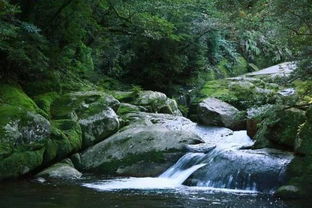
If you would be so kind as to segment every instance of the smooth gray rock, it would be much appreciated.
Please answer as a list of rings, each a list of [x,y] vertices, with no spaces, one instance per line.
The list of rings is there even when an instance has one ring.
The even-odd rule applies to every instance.
[[[88,115],[86,112],[84,116],[81,116],[81,118],[79,121],[83,134],[83,146],[87,147],[97,142],[102,140],[108,136],[111,135],[116,132],[119,128],[119,120],[117,115],[110,107],[106,107],[98,112],[92,112]]]
[[[82,170],[93,171],[105,173],[109,172],[114,174],[131,173],[130,166],[137,170],[138,164],[150,163],[154,162],[160,164],[166,162],[166,153],[182,153],[186,151],[186,145],[202,143],[202,139],[193,131],[190,131],[197,125],[185,118],[171,115],[159,114],[137,113],[139,114],[132,114],[132,124],[122,129],[114,135],[83,152],[80,157],[80,166]],[[154,176],[168,167],[168,164],[164,164],[161,168],[155,168],[155,171],[148,171],[149,168],[142,167],[140,175],[149,176]],[[176,160],[172,160],[169,164],[173,164]],[[139,119],[145,116],[145,120]],[[138,120],[133,119],[136,115]]]
[[[197,110],[197,114],[199,122],[205,125],[220,126],[226,127],[234,130],[243,129],[245,126],[245,122],[240,120],[238,120],[239,113],[240,113],[238,109],[237,109],[231,105],[220,100],[215,98],[208,98],[199,103]]]
[[[48,168],[37,174],[37,177],[42,178],[65,179],[77,179],[81,177],[82,175],[82,173],[81,173],[73,167],[73,165],[70,160],[67,160],[59,163],[57,163]]]

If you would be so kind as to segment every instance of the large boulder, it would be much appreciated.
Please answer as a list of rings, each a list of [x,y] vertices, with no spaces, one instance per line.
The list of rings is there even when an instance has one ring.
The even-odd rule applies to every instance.
[[[227,103],[215,98],[207,98],[198,105],[197,111],[198,121],[203,124],[205,125],[220,126],[226,127],[235,130],[240,129],[244,129],[245,127],[245,123],[243,120],[239,120],[240,113],[239,110]]]
[[[297,135],[297,131],[300,125],[304,123],[305,119],[305,112],[301,110],[294,108],[289,109],[285,110],[283,108],[279,108],[275,109],[273,108],[264,116],[263,120],[259,123],[257,132],[255,136],[256,141],[255,146],[256,148],[271,147],[276,147],[293,151],[295,150],[295,144]]]
[[[207,98],[211,97],[216,98],[232,105],[240,110],[247,110],[247,109],[255,106],[259,106],[270,103],[274,103],[281,95],[278,94],[280,87],[273,83],[265,82],[261,79],[242,77],[232,78],[226,79],[209,81],[205,83],[201,90],[197,93],[192,105],[194,106]]]
[[[51,133],[51,123],[45,118],[46,114],[38,108],[34,101],[31,100],[18,86],[5,84],[1,84],[0,89],[0,180],[10,178],[16,178],[33,170],[42,164],[45,150],[44,143]]]
[[[82,129],[83,137],[83,147],[87,147],[93,144],[102,140],[116,132],[119,128],[119,120],[117,115],[114,110],[118,109],[120,102],[113,97],[103,92],[97,91],[88,91],[86,92],[80,92],[70,93],[63,96],[57,99],[52,103],[51,108],[51,112],[52,118],[57,119],[72,119],[70,120],[78,121]]]
[[[299,198],[304,197],[304,198],[311,197],[312,187],[312,127],[312,106],[306,113],[306,120],[303,124],[299,126],[298,131],[297,137],[295,143],[295,151],[297,155],[294,160],[290,164],[290,165],[287,169],[289,180],[287,185],[278,189],[276,194],[286,200],[289,197],[295,198]]]
[[[192,131],[188,131],[188,127],[196,125],[186,118],[169,115],[159,114],[137,113],[128,116],[132,124],[124,128],[114,135],[92,147],[88,149],[80,155],[80,163],[78,166],[81,170],[88,171],[92,171],[104,173],[141,176],[156,176],[166,169],[178,159],[186,150],[186,145],[194,144],[202,142],[201,138]],[[145,116],[145,119],[139,119]]]

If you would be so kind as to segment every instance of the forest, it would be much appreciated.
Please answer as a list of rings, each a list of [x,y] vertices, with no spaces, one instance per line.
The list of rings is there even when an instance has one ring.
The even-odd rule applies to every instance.
[[[101,207],[102,199],[107,201],[106,207],[241,207],[283,207],[290,208],[309,207],[312,190],[312,0],[100,0],[0,0],[0,188],[0,207],[82,207]],[[48,204],[40,198],[52,197]],[[53,191],[57,186],[60,196]],[[21,196],[16,200],[17,193]]]

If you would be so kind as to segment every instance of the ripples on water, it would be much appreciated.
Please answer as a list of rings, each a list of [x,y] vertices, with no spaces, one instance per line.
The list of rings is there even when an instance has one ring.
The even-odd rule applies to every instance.
[[[168,207],[173,208],[306,208],[310,207],[310,203],[294,202],[284,202],[267,195],[246,193],[242,192],[224,192],[221,190],[211,190],[195,188],[183,187],[172,189],[168,189],[130,190],[100,191],[83,187],[82,184],[89,183],[95,179],[90,178],[71,183],[48,183],[42,184],[24,181],[22,182],[8,183],[0,185],[0,207],[3,208],[103,208],[164,208]]]

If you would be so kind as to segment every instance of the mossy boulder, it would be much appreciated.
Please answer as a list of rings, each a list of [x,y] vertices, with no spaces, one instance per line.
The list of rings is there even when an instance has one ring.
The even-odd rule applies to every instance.
[[[238,77],[236,78],[232,78],[219,80],[209,81],[205,84],[196,96],[193,102],[192,106],[195,106],[206,98],[211,97],[219,99],[232,105],[240,110],[246,110],[251,107],[256,106],[260,106],[265,104],[274,103],[279,96],[277,92],[279,88],[273,84],[267,83],[259,79],[242,77]]]
[[[0,122],[0,144],[9,144],[12,148],[16,147],[20,145],[30,145],[34,143],[40,142],[44,140],[49,137],[51,130],[50,122],[45,118],[39,114],[34,113],[18,107],[9,105],[0,105],[0,113],[1,117]]]
[[[304,123],[305,119],[305,112],[301,110],[294,108],[285,110],[281,109],[274,110],[270,112],[264,118],[258,126],[258,130],[255,137],[256,141],[255,146],[257,148],[261,148],[270,146],[271,147],[276,147],[293,151],[295,150],[295,143],[297,135],[297,131],[300,125]]]
[[[53,119],[70,119],[77,120],[81,114],[87,111],[95,111],[95,108],[99,110],[106,107],[110,107],[117,111],[120,102],[110,95],[100,91],[83,91],[81,92],[69,93],[62,96],[57,99],[52,103],[51,108],[51,115]]]
[[[9,156],[1,159],[0,162],[0,180],[12,178],[16,178],[20,176],[28,173],[41,165],[43,161],[44,148],[37,149],[39,150],[21,151],[22,152],[17,151],[13,153]]]
[[[33,99],[39,108],[43,110],[44,112],[50,116],[50,110],[51,104],[60,96],[55,92],[47,92],[49,93],[42,94],[34,97]]]
[[[255,139],[255,137],[259,129],[258,125],[261,123],[262,116],[266,114],[271,110],[272,110],[273,105],[264,105],[262,106],[250,108],[247,111],[246,128],[247,126],[247,135],[253,139]]]
[[[142,91],[140,92],[139,92],[137,97],[135,101],[131,104],[133,104],[145,107],[149,110],[149,112],[163,113],[176,115],[181,116],[182,114],[178,108],[178,106],[175,100],[168,98],[164,93],[152,91]]]
[[[119,120],[116,114],[113,109],[117,110],[120,104],[118,100],[111,96],[103,92],[99,91],[88,91],[86,92],[81,92],[69,93],[57,99],[52,103],[51,108],[51,114],[52,118],[57,119],[69,119],[75,121],[79,123],[82,129],[83,137],[83,147],[87,147],[97,142],[102,140],[115,132],[119,129]]]
[[[62,120],[53,120],[52,123],[53,126],[50,138],[45,143],[46,149],[44,157],[44,161],[47,162],[54,160],[58,160],[62,159],[75,152],[79,151],[82,147],[82,133],[80,125],[76,122],[72,120],[68,119],[64,119]]]
[[[311,197],[312,187],[312,156],[296,156],[295,158],[290,164],[287,168],[287,174],[289,179],[287,184],[285,185],[288,186],[292,186],[297,187],[295,191],[284,190],[282,186],[279,190],[278,189],[277,195],[283,198],[283,199],[289,197],[289,193],[293,193],[292,198],[304,198]]]
[[[134,171],[129,167],[137,168],[139,164],[153,163],[158,164],[152,167],[148,170],[140,165],[141,169],[140,176],[155,176],[163,171],[168,167],[168,163],[164,163],[164,166],[160,167],[167,157],[169,153],[177,153],[180,157],[183,152],[187,151],[186,145],[190,144],[194,144],[202,142],[201,138],[196,134],[191,131],[188,131],[187,125],[192,125],[193,123],[186,119],[173,116],[172,115],[168,121],[165,114],[155,114],[142,113],[148,121],[143,122],[140,118],[136,123],[134,119],[132,124],[124,128],[114,135],[103,141],[91,147],[81,154],[80,162],[82,163],[79,166],[82,170],[114,174],[129,174]],[[176,161],[170,161],[170,165]],[[180,122],[182,119],[185,124]],[[142,115],[137,114],[139,118]],[[133,118],[136,114],[132,114]]]
[[[15,178],[19,176],[30,172],[42,164],[44,152],[44,143],[51,133],[51,127],[49,121],[39,114],[28,111],[24,108],[4,104],[0,106],[0,180],[10,178]]]

